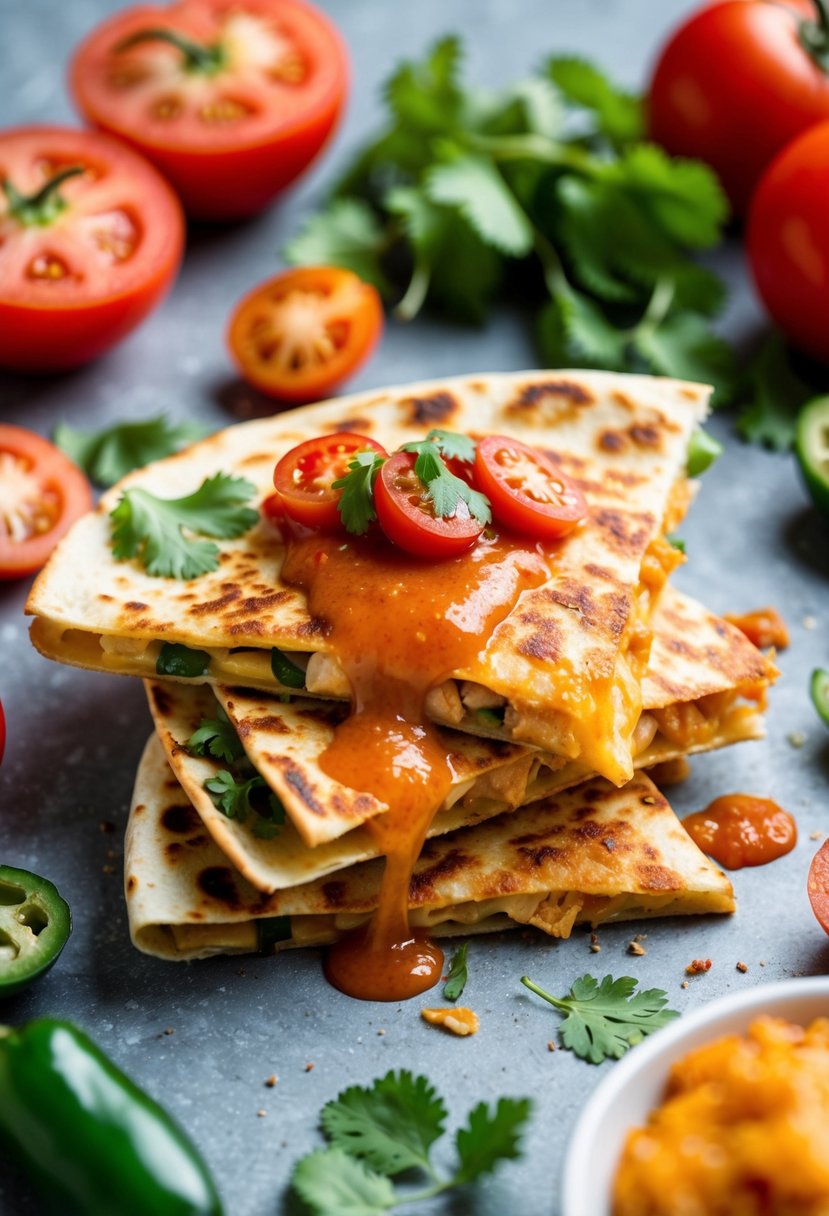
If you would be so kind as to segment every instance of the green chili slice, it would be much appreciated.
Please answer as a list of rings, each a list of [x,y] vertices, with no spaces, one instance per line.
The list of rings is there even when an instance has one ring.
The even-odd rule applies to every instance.
[[[285,653],[274,647],[271,653],[271,666],[274,677],[284,686],[296,689],[301,689],[305,687],[305,674],[303,670],[286,657]]]
[[[46,972],[54,963],[68,940],[71,930],[71,918],[69,906],[51,882],[28,871],[7,866],[0,866],[0,997],[12,995]]]

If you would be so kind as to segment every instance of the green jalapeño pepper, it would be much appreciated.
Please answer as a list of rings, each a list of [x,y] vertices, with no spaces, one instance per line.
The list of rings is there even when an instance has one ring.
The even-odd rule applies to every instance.
[[[48,1211],[58,1216],[207,1216],[222,1216],[222,1205],[209,1171],[193,1145],[169,1115],[117,1068],[96,1044],[71,1023],[42,1017],[19,1028],[0,1030],[0,1138],[37,1184]]]
[[[71,932],[70,908],[51,882],[27,871],[0,865],[0,998],[14,994],[51,967],[61,952]]]

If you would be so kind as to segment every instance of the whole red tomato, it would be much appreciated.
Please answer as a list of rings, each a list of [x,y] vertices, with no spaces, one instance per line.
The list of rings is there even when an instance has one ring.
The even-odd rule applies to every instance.
[[[771,316],[796,346],[824,361],[829,361],[829,222],[829,121],[815,126],[793,141],[773,162],[759,183],[749,212],[747,230],[747,251],[755,284]]]
[[[70,68],[70,83],[77,104],[88,121],[132,143],[160,168],[177,190],[188,214],[200,218],[225,220],[255,214],[300,174],[318,154],[335,127],[347,93],[348,69],[345,47],[334,25],[317,9],[303,0],[181,0],[167,7],[145,5],[119,12],[96,28],[77,49]]]
[[[34,127],[0,132],[0,367],[26,371],[61,370],[85,363],[125,336],[148,314],[171,286],[184,252],[184,220],[176,196],[153,167],[121,143],[101,134],[56,127]]]
[[[829,35],[823,5],[802,0],[726,0],[704,7],[679,28],[660,54],[649,89],[649,128],[651,137],[671,154],[702,159],[715,169],[737,214],[744,215],[752,193],[762,173],[777,152],[802,131],[829,116],[829,58],[822,65],[819,57],[829,55]]]

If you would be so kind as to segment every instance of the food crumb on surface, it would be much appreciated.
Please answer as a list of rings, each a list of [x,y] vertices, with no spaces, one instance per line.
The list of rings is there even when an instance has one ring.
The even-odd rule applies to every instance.
[[[379,1028],[376,1032],[378,1036],[385,1036],[386,1033],[385,1028]]]
[[[818,830],[811,833],[809,838],[814,841],[822,839],[824,835],[824,833]]]
[[[258,1118],[263,1118],[267,1116],[267,1110],[263,1108],[259,1108],[256,1113]]]
[[[798,749],[803,747],[807,740],[807,736],[801,732],[792,732],[787,735],[787,740],[792,747]]]
[[[766,965],[766,960],[760,960],[759,964],[761,967],[765,967]]]
[[[437,1026],[459,1037],[465,1037],[476,1034],[480,1026],[478,1016],[469,1008],[461,1007],[448,1009],[421,1009],[421,1016],[428,1024]]]
[[[639,942],[634,939],[628,943],[627,952],[632,955],[638,956],[642,956],[646,954],[646,950]]]
[[[747,973],[749,969],[747,964],[743,962],[739,961],[736,964],[736,969],[743,974]]]
[[[175,1033],[174,1028],[170,1027],[164,1029],[163,1034],[166,1036],[171,1036]]]
[[[690,988],[689,987],[689,983],[687,980],[683,980],[681,984],[681,988],[686,989]]]
[[[812,630],[816,627],[817,623],[817,619],[812,615],[808,615],[803,618],[803,627],[808,630]]]
[[[697,975],[706,973],[711,969],[712,963],[710,959],[694,959],[686,966],[685,971],[687,975]]]
[[[313,1062],[308,1062],[304,1067],[304,1072],[308,1073],[313,1070],[315,1066]]]
[[[264,1085],[269,1088],[274,1088],[278,1081],[278,1077],[274,1074],[272,1074],[265,1080]]]
[[[590,937],[590,951],[593,953],[597,953],[601,951],[601,946],[598,940],[597,934],[595,932],[591,932]]]
[[[555,1052],[557,1049],[555,1042],[552,1040],[547,1040],[547,1048],[548,1052]]]

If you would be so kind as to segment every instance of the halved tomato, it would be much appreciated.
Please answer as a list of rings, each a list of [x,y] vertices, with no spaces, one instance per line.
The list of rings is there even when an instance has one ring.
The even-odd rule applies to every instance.
[[[490,499],[494,519],[517,532],[541,539],[556,539],[569,533],[589,512],[582,492],[568,480],[543,453],[512,438],[494,435],[485,437],[478,443],[474,471],[475,484]]]
[[[809,870],[807,888],[810,904],[815,915],[825,932],[829,935],[829,839],[820,846],[812,861]]]
[[[52,550],[74,521],[93,506],[91,487],[84,474],[54,445],[37,434],[16,426],[0,424],[0,579],[14,579],[31,574],[42,566]]]
[[[338,507],[342,494],[342,490],[333,488],[333,483],[347,474],[349,464],[357,452],[368,451],[385,456],[385,449],[371,438],[350,432],[342,432],[305,441],[289,451],[276,464],[274,475],[277,503],[270,505],[271,499],[266,500],[266,511],[270,518],[279,521],[278,505],[289,518],[308,527],[332,530],[340,525]]]
[[[382,304],[376,289],[351,272],[335,267],[311,267],[286,271],[258,287],[242,300],[232,316],[228,337],[231,352],[245,379],[266,394],[290,403],[304,403],[327,396],[368,358],[380,336],[383,320]]]
[[[375,482],[374,499],[378,521],[386,537],[406,552],[418,557],[437,559],[454,557],[470,549],[483,531],[483,525],[473,517],[465,503],[459,501],[454,515],[447,517],[436,516],[431,502],[426,496],[424,484],[414,471],[416,453],[401,451],[396,453],[384,463]]]
[[[105,135],[57,127],[32,127],[0,132],[0,366],[23,371],[53,371],[77,366],[103,352],[133,329],[167,292],[178,270],[184,247],[184,219],[175,195],[153,167],[129,149]]]
[[[224,220],[250,215],[262,209],[312,162],[332,133],[344,103],[349,77],[345,46],[333,23],[314,6],[301,0],[182,0],[166,7],[143,5],[117,13],[97,27],[77,49],[70,68],[70,83],[77,104],[88,121],[117,135],[142,151],[174,185],[189,215]]]

